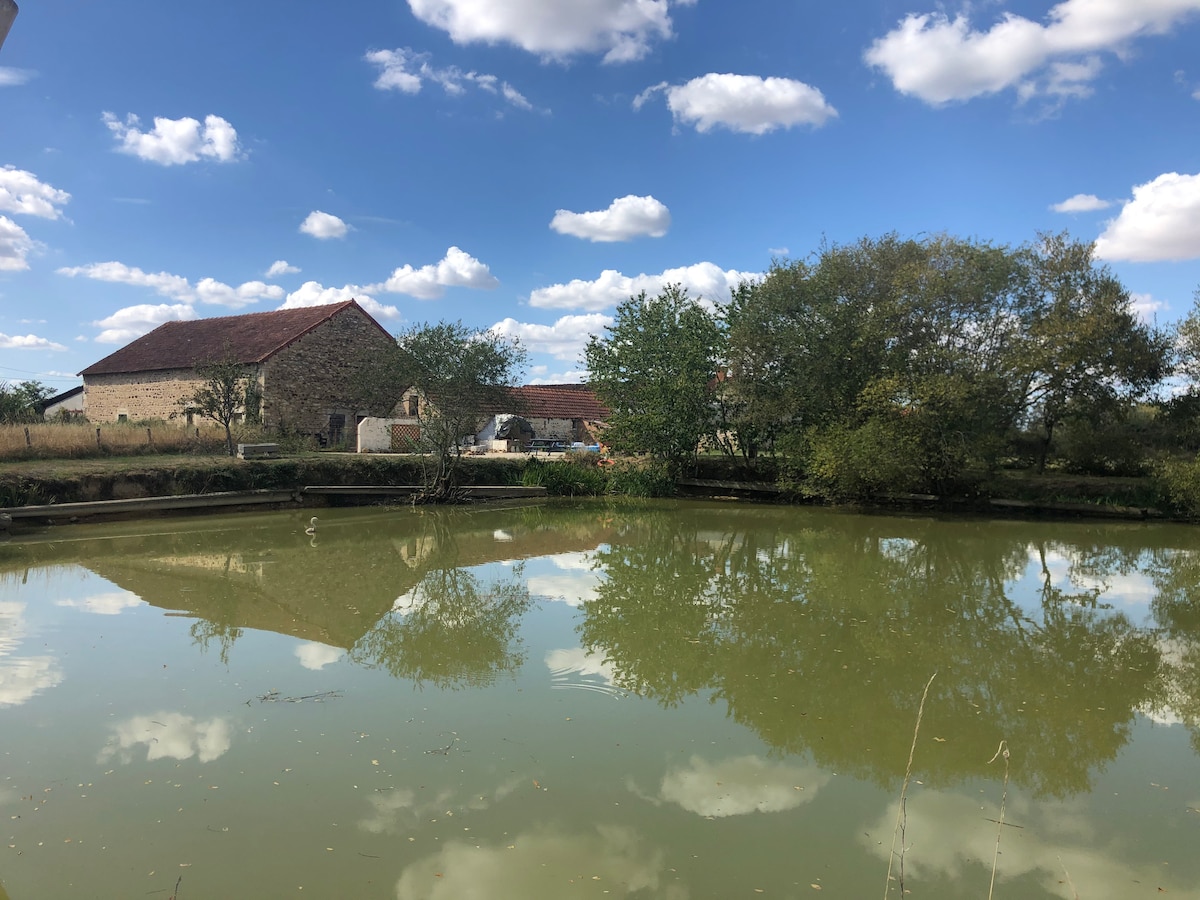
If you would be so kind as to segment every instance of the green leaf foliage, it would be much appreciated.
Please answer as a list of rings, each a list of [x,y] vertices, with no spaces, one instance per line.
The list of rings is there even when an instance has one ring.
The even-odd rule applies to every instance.
[[[601,401],[611,409],[604,441],[615,450],[634,453],[648,453],[675,466],[694,454],[701,439],[713,433],[715,421],[712,383],[715,377],[722,338],[718,320],[678,285],[670,285],[652,299],[643,292],[621,304],[604,335],[591,337],[584,354],[590,374],[589,383]]]

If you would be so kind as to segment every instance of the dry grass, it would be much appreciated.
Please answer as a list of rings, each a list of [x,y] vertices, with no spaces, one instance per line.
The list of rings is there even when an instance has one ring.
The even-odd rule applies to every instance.
[[[218,453],[224,444],[224,431],[215,425],[186,428],[166,422],[131,424],[58,424],[0,425],[0,460],[69,459],[173,453]]]

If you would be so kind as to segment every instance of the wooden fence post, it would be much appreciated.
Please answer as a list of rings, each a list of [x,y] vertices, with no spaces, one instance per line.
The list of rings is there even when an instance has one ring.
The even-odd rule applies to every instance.
[[[98,448],[102,447],[101,442],[101,428],[97,425],[96,432],[96,443]]]
[[[27,447],[31,447],[31,437],[29,427],[25,425],[24,430],[24,434],[26,442]]]

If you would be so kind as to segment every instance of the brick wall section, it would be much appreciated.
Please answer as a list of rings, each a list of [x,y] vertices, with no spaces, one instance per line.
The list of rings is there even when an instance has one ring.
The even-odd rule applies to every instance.
[[[343,415],[346,438],[353,443],[357,416],[386,413],[390,410],[363,410],[352,404],[358,373],[366,353],[391,347],[394,342],[360,311],[351,307],[323,323],[271,357],[260,367],[259,378],[263,393],[263,418],[268,427],[286,426],[307,434],[329,436],[329,415]],[[122,414],[131,421],[173,418],[181,427],[187,424],[182,399],[193,393],[200,384],[193,369],[175,369],[133,373],[85,376],[86,418],[96,423],[117,421]]]
[[[345,437],[353,445],[357,416],[386,414],[387,410],[370,410],[352,404],[362,363],[369,353],[390,348],[395,343],[355,307],[348,309],[314,329],[267,360],[263,367],[264,423],[269,427],[285,426],[307,434],[322,434],[328,436],[329,415],[342,415],[345,419]]]

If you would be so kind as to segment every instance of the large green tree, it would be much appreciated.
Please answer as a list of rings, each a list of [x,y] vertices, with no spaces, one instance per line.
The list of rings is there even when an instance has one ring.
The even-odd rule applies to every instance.
[[[1169,371],[1171,359],[1171,335],[1137,319],[1130,294],[1108,267],[1096,261],[1092,244],[1072,240],[1067,234],[1044,234],[1022,252],[1027,271],[1027,318],[1020,352],[1022,373],[1021,400],[1026,420],[1040,436],[1039,471],[1044,468],[1057,428],[1071,417],[1087,418],[1128,406],[1148,396]]]
[[[654,298],[643,293],[629,298],[617,308],[614,321],[601,336],[593,335],[585,348],[585,363],[590,373],[588,383],[611,412],[604,440],[617,451],[646,452],[675,466],[694,454],[701,440],[713,432],[715,420],[713,383],[716,376],[722,337],[718,319],[678,285],[668,285]]]
[[[1016,417],[1012,349],[1020,323],[1019,264],[1006,248],[944,236],[916,240],[889,235],[845,245],[824,246],[812,261],[775,264],[761,282],[741,285],[725,310],[729,339],[730,389],[740,401],[735,422],[740,444],[782,447],[821,493],[853,494],[947,486],[968,466],[993,464],[1006,431]]]
[[[498,412],[518,412],[511,390],[524,372],[527,355],[520,342],[488,330],[472,328],[458,322],[443,322],[417,324],[397,335],[395,352],[376,356],[364,374],[363,398],[376,406],[383,397],[394,403],[410,387],[418,394],[417,416],[421,434],[419,447],[426,455],[425,483],[421,501],[440,502],[455,499],[464,440],[478,433],[489,416]]]

